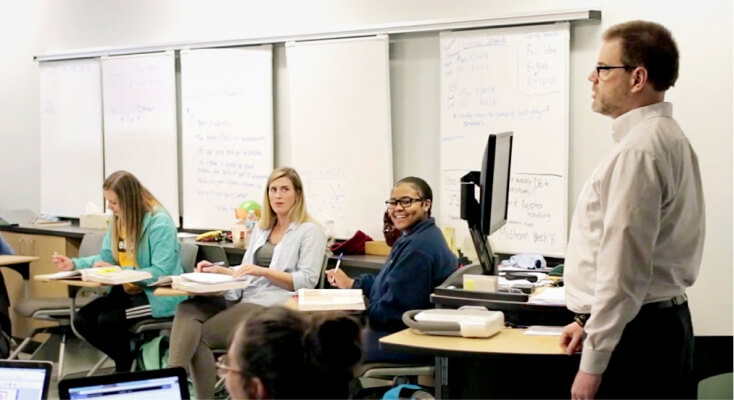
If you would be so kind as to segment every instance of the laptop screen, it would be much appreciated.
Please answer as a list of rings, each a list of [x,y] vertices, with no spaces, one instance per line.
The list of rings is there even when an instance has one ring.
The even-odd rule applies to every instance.
[[[40,362],[12,361],[0,361],[0,400],[40,400],[46,398],[52,367],[52,363]]]
[[[185,371],[179,368],[119,374],[64,380],[59,383],[59,394],[61,398],[73,400],[78,399],[111,399],[122,400],[133,399],[137,400],[188,399],[188,389]]]

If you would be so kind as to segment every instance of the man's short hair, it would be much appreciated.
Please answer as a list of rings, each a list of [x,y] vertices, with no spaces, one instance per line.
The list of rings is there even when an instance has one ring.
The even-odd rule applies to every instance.
[[[612,26],[605,31],[603,38],[606,41],[621,39],[623,64],[635,67],[641,66],[646,68],[648,72],[648,78],[655,90],[660,91],[665,91],[675,84],[678,76],[679,62],[679,56],[676,44],[669,30],[660,24],[646,21],[631,21]]]

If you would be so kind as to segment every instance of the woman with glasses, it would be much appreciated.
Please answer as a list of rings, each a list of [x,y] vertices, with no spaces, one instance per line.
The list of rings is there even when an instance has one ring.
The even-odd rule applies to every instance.
[[[197,271],[224,274],[249,279],[250,285],[244,289],[229,292],[224,296],[197,296],[180,304],[176,311],[171,334],[169,365],[184,367],[193,380],[198,400],[213,398],[216,380],[214,355],[211,349],[224,349],[231,333],[238,323],[264,307],[284,304],[296,290],[303,288],[314,288],[319,279],[326,248],[326,237],[321,227],[309,216],[306,207],[302,181],[295,169],[284,167],[273,171],[268,179],[264,194],[262,215],[253,232],[241,265],[230,268],[215,265],[208,261],[202,261],[197,264]]]
[[[384,361],[406,361],[410,359],[406,354],[387,352],[380,349],[377,342],[380,337],[406,328],[402,321],[402,315],[406,310],[432,308],[429,298],[435,287],[442,283],[457,267],[457,258],[449,249],[440,230],[431,216],[432,194],[430,186],[422,179],[415,177],[406,177],[397,182],[391,191],[390,198],[386,203],[389,215],[397,229],[401,231],[401,236],[394,244],[386,262],[378,275],[364,274],[352,279],[341,270],[327,270],[326,274],[331,284],[340,288],[361,288],[368,299],[367,317],[368,326],[365,342],[365,361],[370,362]]]
[[[301,313],[281,307],[273,307],[260,310],[238,325],[226,355],[221,357],[217,364],[217,372],[225,381],[227,389],[233,399],[346,399],[349,395],[349,383],[353,377],[353,368],[360,362],[360,327],[357,321],[341,314],[313,313]]]

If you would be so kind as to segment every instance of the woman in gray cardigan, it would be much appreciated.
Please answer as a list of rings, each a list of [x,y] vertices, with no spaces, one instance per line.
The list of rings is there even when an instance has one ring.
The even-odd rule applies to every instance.
[[[307,213],[301,180],[296,171],[290,168],[278,168],[271,173],[265,190],[262,215],[254,230],[241,265],[231,268],[216,266],[207,260],[197,264],[197,271],[250,277],[251,283],[246,289],[228,292],[225,296],[207,296],[195,297],[179,305],[173,323],[169,359],[169,366],[180,366],[186,368],[193,380],[197,399],[213,398],[216,379],[215,361],[212,349],[224,349],[232,332],[239,322],[264,307],[284,304],[299,288],[314,288],[318,280],[326,248],[326,237],[321,228]]]

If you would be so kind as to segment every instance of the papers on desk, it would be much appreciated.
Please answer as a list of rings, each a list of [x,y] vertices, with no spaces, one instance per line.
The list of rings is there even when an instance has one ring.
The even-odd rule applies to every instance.
[[[141,281],[151,279],[152,275],[148,272],[127,269],[123,269],[118,266],[106,266],[108,267],[93,268],[68,271],[63,271],[43,276],[47,279],[52,280],[66,280],[81,279],[84,281],[96,282],[108,285],[114,285]]]
[[[77,279],[81,279],[81,270],[73,270],[69,271],[61,271],[56,273],[45,275],[45,278],[51,280],[58,280]]]
[[[93,268],[81,270],[82,280],[87,281],[96,282],[109,285],[115,285],[136,282],[146,280],[152,278],[152,274],[148,272],[130,269],[123,269],[118,266],[112,266],[108,267]]]
[[[298,289],[298,306],[299,310],[310,311],[340,310],[365,310],[365,305],[363,295],[361,289]]]
[[[561,336],[562,331],[563,327],[561,326],[543,326],[535,325],[527,328],[524,333],[525,335],[548,336]]]
[[[236,289],[243,289],[249,286],[252,282],[252,276],[245,276],[241,278],[234,278],[229,275],[214,273],[205,273],[196,272],[192,273],[186,273],[176,276],[169,277],[172,279],[171,288],[181,290],[195,294],[210,294],[223,292]]]
[[[564,287],[547,287],[542,290],[538,290],[538,293],[530,296],[528,302],[532,304],[555,305],[561,306],[566,304]]]

